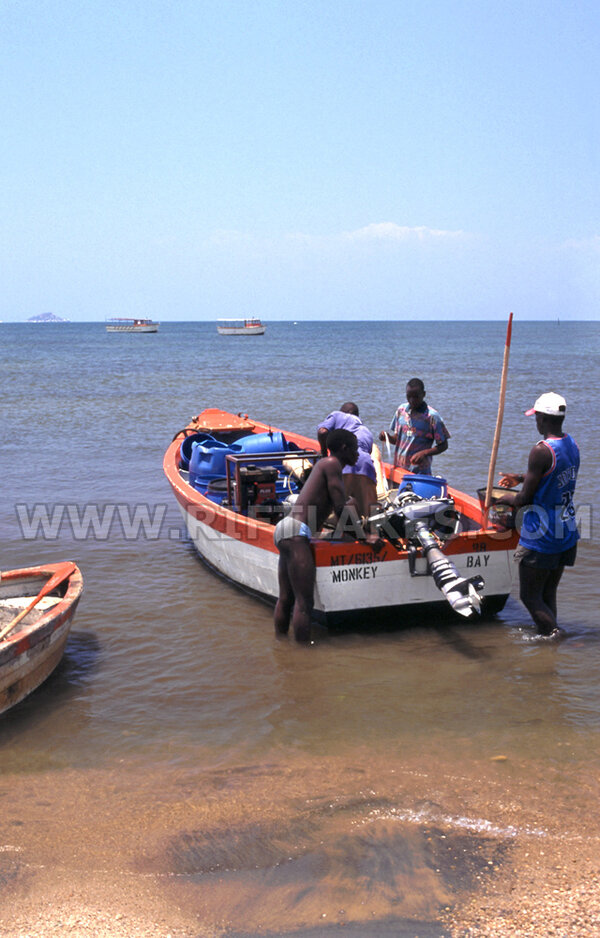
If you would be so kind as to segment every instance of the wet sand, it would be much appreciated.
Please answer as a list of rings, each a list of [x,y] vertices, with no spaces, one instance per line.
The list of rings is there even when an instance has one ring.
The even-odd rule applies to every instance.
[[[0,936],[14,938],[60,935],[111,938],[187,938],[363,935],[375,938],[541,935],[590,936],[600,932],[600,829],[597,819],[598,776],[579,765],[543,767],[512,765],[510,759],[447,767],[443,774],[425,758],[416,765],[348,764],[332,759],[314,766],[298,755],[269,765],[243,765],[217,770],[150,769],[141,765],[121,766],[118,772],[70,769],[0,778]]]

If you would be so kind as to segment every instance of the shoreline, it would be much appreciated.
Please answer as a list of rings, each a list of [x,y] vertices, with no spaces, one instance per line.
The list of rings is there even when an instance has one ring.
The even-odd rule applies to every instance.
[[[134,766],[112,770],[69,770],[0,776],[1,835],[0,842],[0,938],[37,938],[62,934],[78,938],[288,938],[336,938],[338,933],[376,938],[507,938],[532,935],[591,936],[600,932],[600,831],[596,817],[597,774],[579,768],[561,782],[548,771],[542,784],[509,776],[494,763],[473,772],[439,774],[435,765],[395,766],[384,776],[382,766],[346,765],[331,758],[323,768],[291,757],[287,762],[192,771],[161,767],[143,773]],[[569,799],[569,787],[578,787],[578,797]]]

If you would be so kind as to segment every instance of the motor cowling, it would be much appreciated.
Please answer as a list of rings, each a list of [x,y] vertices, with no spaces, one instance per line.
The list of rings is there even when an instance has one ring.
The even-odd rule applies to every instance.
[[[423,498],[412,492],[400,493],[393,505],[369,519],[381,538],[385,537],[397,546],[401,544],[408,550],[411,575],[418,575],[415,568],[415,558],[418,547],[422,549],[427,561],[427,574],[433,577],[435,583],[453,609],[462,616],[468,617],[481,611],[481,593],[485,584],[481,576],[466,578],[462,577],[454,564],[444,553],[439,544],[458,533],[460,519],[452,498]]]
[[[382,512],[370,517],[369,521],[381,537],[386,538],[395,544],[401,540],[410,541],[414,539],[417,525],[434,533],[439,540],[446,541],[458,532],[459,518],[452,498],[437,498],[425,499],[412,492],[403,492],[397,497],[392,505]]]

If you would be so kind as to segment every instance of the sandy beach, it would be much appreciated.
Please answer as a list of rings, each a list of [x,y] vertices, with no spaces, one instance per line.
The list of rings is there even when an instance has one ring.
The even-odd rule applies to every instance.
[[[135,772],[69,771],[3,777],[0,783],[2,819],[0,850],[1,938],[68,935],[74,938],[215,938],[219,936],[320,936],[353,935],[431,938],[438,936],[593,936],[600,930],[600,872],[595,779],[575,770],[577,797],[569,798],[570,781],[562,771],[548,772],[539,784],[520,775],[519,768],[493,761],[479,767],[478,774],[435,773],[435,765],[364,768],[339,764],[333,758],[327,768],[332,783],[324,788],[322,770],[303,763],[244,766],[209,772]],[[427,791],[417,814],[403,810],[403,802],[414,803],[417,792]]]

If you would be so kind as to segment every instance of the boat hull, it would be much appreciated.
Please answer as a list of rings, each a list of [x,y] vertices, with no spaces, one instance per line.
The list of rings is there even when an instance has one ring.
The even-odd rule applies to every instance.
[[[223,335],[232,335],[236,336],[243,335],[261,335],[265,333],[265,325],[259,320],[254,319],[250,320],[222,320],[217,323],[217,333]]]
[[[402,555],[389,557],[394,548],[384,549],[377,554],[357,541],[354,553],[347,553],[347,543],[337,542],[318,543],[314,541],[316,572],[314,597],[316,617],[330,624],[363,617],[368,614],[374,618],[401,618],[408,621],[437,611],[452,612],[427,571],[427,559],[423,556],[416,558],[415,573],[411,574],[407,557]],[[208,524],[199,519],[197,507],[191,505],[187,508],[180,504],[180,508],[189,536],[201,558],[216,572],[254,595],[274,604],[278,596],[278,552],[250,543],[236,534],[216,533],[210,521],[213,506],[207,507]],[[484,569],[483,610],[492,613],[500,611],[511,592],[514,549],[474,553],[466,548],[461,554],[452,554],[452,561],[460,576],[468,578]]]
[[[158,333],[158,324],[152,324],[154,325],[134,326],[126,326],[106,325],[106,331],[112,333]]]
[[[0,714],[17,704],[43,683],[54,670],[62,658],[75,612],[83,589],[82,575],[76,567],[72,574],[58,588],[55,595],[51,594],[43,599],[0,643]],[[60,565],[51,564],[43,566],[3,572],[0,581],[0,604],[8,615],[16,614],[32,600]],[[34,617],[39,605],[38,618]]]
[[[315,607],[316,616],[329,623],[358,617],[370,620],[393,617],[399,620],[408,620],[433,610],[444,611],[449,608],[428,570],[427,560],[422,550],[417,550],[413,563],[407,552],[386,541],[383,548],[377,553],[363,542],[314,538],[312,544],[316,564]],[[188,533],[200,557],[218,573],[245,590],[273,603],[278,597],[278,552],[273,543],[273,525],[251,518],[215,503],[192,487],[179,469],[180,435],[165,453],[164,469],[179,505]],[[515,532],[481,527],[482,517],[480,504],[473,497],[449,489],[468,528],[444,545],[444,550],[460,576],[466,578],[480,575],[486,580],[482,593],[484,611],[497,612],[504,604],[511,590],[514,570],[513,556],[518,538]],[[318,443],[300,435],[286,432],[285,437],[302,448],[318,450]],[[386,471],[392,482],[398,482],[402,473],[387,466]],[[254,432],[259,433],[275,429],[254,420]],[[190,432],[198,425],[206,426],[207,421],[200,415],[189,428]],[[235,416],[216,411],[205,411],[212,416],[221,413],[221,423]]]

